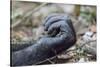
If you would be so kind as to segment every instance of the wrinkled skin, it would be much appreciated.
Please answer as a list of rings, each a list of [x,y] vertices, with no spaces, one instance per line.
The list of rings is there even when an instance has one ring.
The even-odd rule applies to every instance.
[[[24,49],[17,51],[12,52],[12,61],[11,65],[15,66],[30,65],[35,64],[46,59],[54,56],[54,55],[59,53],[71,47],[76,41],[76,35],[74,30],[73,27],[72,23],[69,17],[64,15],[51,15],[47,17],[44,22],[43,25],[48,34],[43,37],[39,40],[35,44],[28,47]]]

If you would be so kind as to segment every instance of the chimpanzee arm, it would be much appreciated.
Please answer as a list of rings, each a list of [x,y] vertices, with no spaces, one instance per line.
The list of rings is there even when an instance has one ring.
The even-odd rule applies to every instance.
[[[25,65],[29,65],[36,64],[38,62],[42,61],[55,55],[55,51],[57,54],[59,53],[66,49],[67,49],[73,45],[75,43],[76,39],[75,33],[73,32],[72,27],[70,27],[69,23],[68,23],[64,20],[58,20],[60,21],[55,21],[55,23],[48,22],[52,24],[50,25],[46,24],[49,26],[47,27],[48,31],[47,32],[51,34],[52,34],[53,31],[58,31],[56,35],[52,37],[52,36],[42,38],[38,41],[36,42],[38,43],[34,44],[33,45],[26,48],[18,51],[12,52],[12,64],[10,65],[16,66]],[[46,26],[45,24],[44,26]]]

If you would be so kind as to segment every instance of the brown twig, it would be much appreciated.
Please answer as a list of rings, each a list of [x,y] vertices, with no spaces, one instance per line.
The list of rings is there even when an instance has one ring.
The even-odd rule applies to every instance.
[[[54,62],[49,59],[46,60],[48,61],[52,64],[55,64],[55,62]]]
[[[43,63],[49,60],[47,59],[42,61],[41,61],[35,64],[36,65]],[[48,59],[51,60],[55,58],[57,58],[57,56],[58,55],[54,56]],[[52,62],[53,64],[55,63],[53,62]]]
[[[48,3],[42,3],[40,6],[34,9],[27,13],[26,13],[22,19],[23,20],[21,20],[17,22],[12,24],[11,27],[12,28],[16,27],[17,26],[24,21],[30,16],[33,14],[31,13],[34,13],[39,10],[39,9],[47,4]]]
[[[37,63],[35,64],[40,64],[45,62],[48,61],[53,64],[56,63],[51,61],[51,60],[55,58],[58,58],[56,57],[60,54],[56,55],[55,56],[45,60]],[[97,40],[93,40],[86,42],[82,44],[83,45],[78,48],[82,48],[84,45],[89,43],[92,42],[96,41]],[[67,51],[68,52],[77,50],[77,48],[75,48],[75,49]]]
[[[82,44],[79,48],[81,48],[86,44],[90,43],[91,42],[95,42],[97,40],[92,40],[88,41]]]

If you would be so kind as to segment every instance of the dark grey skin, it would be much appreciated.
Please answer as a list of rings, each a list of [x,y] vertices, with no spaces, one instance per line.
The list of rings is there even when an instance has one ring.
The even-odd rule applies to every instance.
[[[73,45],[75,44],[76,40],[76,35],[71,21],[69,17],[64,15],[51,15],[47,17],[44,22],[43,26],[45,27],[45,31],[46,31],[49,33],[43,37],[34,44],[28,47],[21,50],[12,52],[12,56],[11,60],[12,60],[11,66],[21,66],[26,65],[30,65],[34,64],[33,65],[48,58],[55,56],[55,53],[58,54],[65,50],[69,48]]]

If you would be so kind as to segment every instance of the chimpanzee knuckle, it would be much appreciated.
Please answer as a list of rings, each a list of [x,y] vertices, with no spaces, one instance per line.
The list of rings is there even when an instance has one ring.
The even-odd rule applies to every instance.
[[[49,19],[48,18],[48,22],[47,20],[45,24],[47,26],[49,26],[54,23],[58,22],[62,20],[62,16],[55,16]]]
[[[47,31],[48,31],[48,26],[44,26],[44,30]]]
[[[48,15],[45,19],[45,23],[51,18],[59,15],[57,14],[52,14]]]

